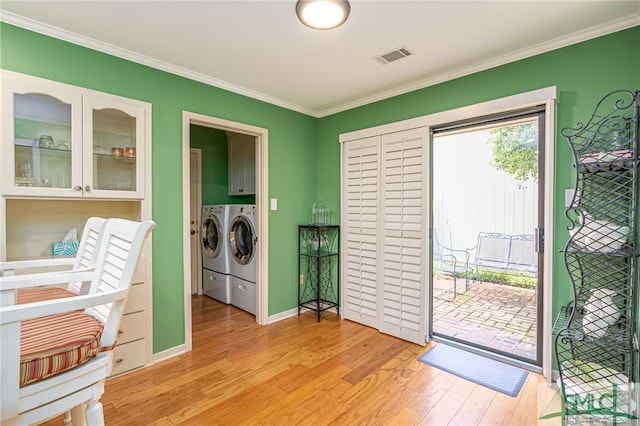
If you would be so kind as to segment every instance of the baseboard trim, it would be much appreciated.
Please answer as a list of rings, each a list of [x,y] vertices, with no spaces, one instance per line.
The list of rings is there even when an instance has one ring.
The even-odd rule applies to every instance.
[[[180,355],[186,353],[186,348],[185,344],[184,344],[156,353],[153,356],[153,363],[155,363],[163,361]]]
[[[267,323],[268,324],[272,324],[291,317],[299,315],[298,314],[298,308],[294,308],[287,311],[284,311],[274,315],[270,316],[268,316]]]

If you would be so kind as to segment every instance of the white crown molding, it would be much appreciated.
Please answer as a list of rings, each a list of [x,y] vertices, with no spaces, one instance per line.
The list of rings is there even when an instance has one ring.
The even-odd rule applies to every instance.
[[[411,92],[468,75],[537,55],[619,31],[640,25],[640,13],[634,15],[562,37],[556,39],[484,61],[474,65],[461,68],[423,80],[374,95],[362,98],[328,109],[316,112],[318,118],[324,117],[368,104]]]
[[[5,11],[0,11],[0,21],[38,33],[124,59],[196,81],[271,104],[304,114],[317,117],[317,111],[295,104],[221,80],[217,79],[168,63],[161,61],[106,43],[102,42],[68,31]]]
[[[317,118],[320,118],[431,86],[543,53],[640,25],[640,12],[625,18],[613,21],[524,49],[484,61],[474,65],[461,68],[387,91],[382,92],[333,107],[318,111],[292,103],[221,80],[217,79],[102,42],[5,11],[0,11],[0,21],[111,55],[222,89]]]

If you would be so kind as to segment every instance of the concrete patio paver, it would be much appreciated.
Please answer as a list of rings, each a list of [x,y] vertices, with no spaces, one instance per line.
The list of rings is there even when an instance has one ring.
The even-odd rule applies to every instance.
[[[433,327],[434,333],[454,338],[535,361],[537,354],[537,311],[535,290],[485,282],[472,282],[465,294],[458,294],[454,300],[447,300],[452,298],[453,280],[442,277],[438,279],[434,278]],[[463,280],[458,280],[458,292],[464,292]]]

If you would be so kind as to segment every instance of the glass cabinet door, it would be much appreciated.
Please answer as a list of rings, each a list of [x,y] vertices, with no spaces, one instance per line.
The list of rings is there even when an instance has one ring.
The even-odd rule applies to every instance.
[[[142,198],[144,192],[143,183],[144,134],[145,128],[144,116],[145,112],[143,108],[106,96],[84,96],[84,118],[85,122],[84,139],[85,143],[84,166],[84,189],[86,197]]]
[[[27,80],[7,78],[2,78],[2,113],[3,117],[0,174],[3,195],[45,197],[123,199],[143,199],[145,195],[144,180],[145,176],[145,148],[150,130],[151,106],[146,103],[53,82],[38,83],[39,79]]]
[[[83,195],[73,190],[73,179],[81,179],[80,173],[74,174],[75,163],[81,161],[80,135],[77,131],[79,119],[80,107],[80,97],[61,91],[23,86],[21,82],[7,82],[3,91],[3,106],[12,119],[4,121],[6,127],[3,131],[3,169],[3,193],[15,195],[37,195],[77,197]]]

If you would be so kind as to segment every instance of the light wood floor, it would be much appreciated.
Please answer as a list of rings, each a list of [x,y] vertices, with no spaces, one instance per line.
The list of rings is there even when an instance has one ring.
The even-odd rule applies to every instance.
[[[291,425],[295,424],[322,425],[536,425],[538,384],[545,382],[541,376],[531,372],[518,397],[513,398],[493,391],[417,361],[427,349],[383,334],[375,330],[329,314],[319,324],[311,312],[266,326],[258,326],[251,315],[203,296],[193,297],[193,351],[140,370],[109,380],[103,399],[106,425]],[[60,425],[62,418],[57,418],[46,425]]]

